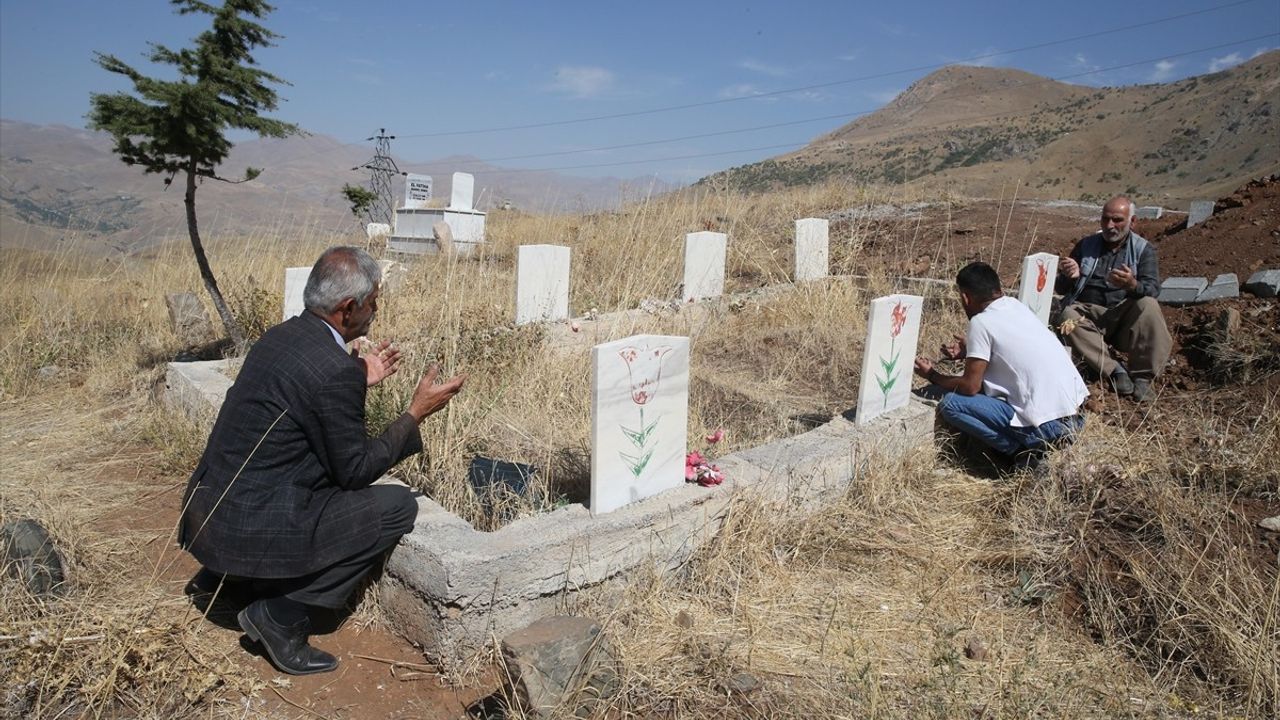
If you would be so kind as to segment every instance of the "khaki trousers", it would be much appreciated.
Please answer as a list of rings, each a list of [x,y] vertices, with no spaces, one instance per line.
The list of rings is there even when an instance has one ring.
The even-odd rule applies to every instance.
[[[1110,354],[1109,346],[1129,354],[1128,370],[1131,376],[1150,379],[1159,376],[1163,372],[1172,350],[1172,338],[1156,300],[1150,296],[1126,300],[1111,308],[1087,303],[1075,303],[1062,310],[1061,320],[1075,320],[1077,326],[1064,337],[1065,341],[1090,367],[1104,376],[1110,375],[1119,364]]]

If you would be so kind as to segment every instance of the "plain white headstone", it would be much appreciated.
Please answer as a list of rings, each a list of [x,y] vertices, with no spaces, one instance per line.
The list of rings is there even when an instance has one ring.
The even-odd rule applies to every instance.
[[[544,244],[534,245],[522,245],[518,247],[516,289],[516,324],[563,320],[568,318],[568,302],[571,252],[569,247]]]
[[[460,210],[473,210],[474,177],[469,173],[454,172],[452,178],[450,208]]]
[[[422,209],[427,208],[432,197],[432,176],[409,173],[406,178],[404,208],[409,209]]]
[[[682,300],[686,302],[712,297],[719,297],[723,292],[724,285],[727,236],[723,233],[703,231],[687,234],[685,244],[683,293]]]
[[[304,300],[304,291],[312,267],[293,267],[285,269],[285,287],[282,320],[287,320],[302,313],[305,309]]]
[[[1206,220],[1212,216],[1216,202],[1209,200],[1191,201],[1188,215],[1187,228],[1192,227]]]
[[[824,278],[829,274],[829,220],[820,218],[806,218],[795,221],[795,282],[801,282]]]
[[[866,424],[878,416],[906,405],[909,401],[923,306],[923,297],[898,294],[877,298],[871,302],[867,325],[867,332],[855,420],[858,425]]]
[[[1018,296],[1019,301],[1031,309],[1044,324],[1048,325],[1051,309],[1059,256],[1048,253],[1038,253],[1024,257]]]
[[[592,440],[590,509],[593,514],[608,512],[683,484],[687,434],[689,363],[689,338],[673,336],[638,335],[595,346],[592,351]]]

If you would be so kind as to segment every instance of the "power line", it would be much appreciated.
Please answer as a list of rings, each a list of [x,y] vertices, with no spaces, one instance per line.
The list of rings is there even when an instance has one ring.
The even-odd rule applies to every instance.
[[[573,154],[621,149],[742,133],[824,120],[856,117],[876,112],[879,108],[874,108],[846,113],[752,127],[706,133],[695,135],[609,146],[507,157],[481,159],[460,163],[447,163],[451,166]],[[811,141],[804,141],[759,147],[639,160],[538,168],[521,168],[486,171],[478,171],[473,174],[504,174],[586,169],[670,161],[803,146]],[[1006,88],[1011,89],[1065,80],[1142,65],[1161,59],[1176,58],[1277,37],[1280,33],[1273,32],[1257,36],[1176,53],[1164,53],[1158,56],[1113,66],[1058,76],[1025,81]],[[1018,117],[1032,113],[1004,112],[958,118],[955,120],[976,120],[1003,117]],[[976,96],[970,93],[953,96],[959,98]],[[439,163],[425,163],[429,166]]]
[[[656,114],[688,109],[718,105],[825,88],[908,73],[939,69],[949,65],[967,63],[1085,40],[1165,23],[1253,3],[1258,0],[1238,0],[1233,2],[1139,23],[1133,23],[1118,27],[1030,45],[1010,50],[983,54],[953,62],[924,65],[834,81],[782,89],[753,95],[696,102],[627,112],[535,123],[475,129],[401,135],[403,139],[444,137],[481,134],[550,127]]]

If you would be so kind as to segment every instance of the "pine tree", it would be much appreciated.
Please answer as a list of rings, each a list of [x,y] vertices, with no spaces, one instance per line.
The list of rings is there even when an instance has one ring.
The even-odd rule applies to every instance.
[[[228,334],[237,348],[243,348],[245,337],[223,299],[205,253],[198,230],[195,196],[199,181],[206,178],[227,182],[245,182],[256,178],[261,170],[247,167],[243,180],[230,180],[216,175],[216,169],[233,147],[224,134],[229,129],[249,130],[262,137],[284,137],[301,132],[296,125],[261,116],[277,107],[277,95],[270,85],[288,83],[258,67],[250,52],[259,47],[270,47],[279,36],[257,23],[274,9],[263,0],[226,0],[220,7],[196,0],[170,0],[179,15],[201,13],[211,16],[211,28],[194,39],[194,46],[175,51],[155,43],[146,57],[153,63],[176,67],[178,80],[163,80],[146,76],[112,55],[95,52],[95,62],[107,71],[130,78],[135,93],[91,94],[90,127],[109,132],[115,140],[114,151],[128,165],[140,165],[146,173],[164,174],[167,186],[180,174],[185,175],[185,204],[187,227],[200,274]]]

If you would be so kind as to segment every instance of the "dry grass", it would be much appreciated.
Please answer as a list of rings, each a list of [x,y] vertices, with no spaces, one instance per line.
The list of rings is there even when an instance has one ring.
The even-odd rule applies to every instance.
[[[1092,420],[1084,447],[1068,451],[1050,478],[991,481],[929,454],[869,464],[844,497],[808,516],[743,494],[732,503],[724,530],[677,576],[636,577],[620,601],[584,598],[577,609],[604,619],[627,668],[609,717],[1182,717],[1197,709],[1223,717],[1268,717],[1280,701],[1276,565],[1262,554],[1242,508],[1277,508],[1280,435],[1276,396],[1229,394],[1219,387],[1154,413],[1115,407]],[[180,595],[172,571],[171,528],[132,522],[149,502],[176,494],[203,445],[202,431],[154,410],[148,392],[180,344],[168,328],[163,292],[200,289],[188,248],[180,243],[124,262],[0,250],[0,317],[12,330],[1,344],[0,518],[38,517],[59,542],[75,578],[67,599],[48,604],[6,582],[0,597],[0,666],[5,712],[41,716],[242,716],[238,698],[262,688],[238,667],[240,650],[216,652],[197,641],[208,626]],[[490,215],[490,243],[477,258],[424,258],[386,295],[376,331],[401,342],[407,369],[370,395],[370,424],[375,429],[401,412],[418,374],[431,362],[470,375],[465,393],[425,427],[428,452],[401,467],[403,476],[483,528],[511,514],[580,497],[588,460],[587,349],[548,353],[540,327],[512,328],[514,259],[518,243],[557,242],[573,247],[572,311],[612,312],[676,296],[683,233],[709,228],[730,233],[728,291],[739,293],[788,281],[793,219],[891,199],[867,189],[830,185],[762,198],[711,190],[647,202],[615,214],[535,217],[500,211]],[[854,405],[867,301],[894,288],[860,253],[871,242],[921,243],[909,221],[837,224],[832,237],[833,271],[873,276],[862,284],[836,280],[745,296],[695,323],[683,313],[654,313],[640,328],[693,338],[689,438],[726,427],[723,453],[801,431],[807,420]],[[278,315],[282,268],[311,263],[327,239],[265,237],[211,243],[211,259],[239,318],[259,331]],[[532,497],[488,501],[463,482],[467,458],[478,455],[528,463],[541,469]],[[934,348],[964,323],[946,292],[931,299],[920,347]],[[991,255],[1016,256],[1028,240],[995,219]],[[941,245],[925,271],[945,277],[961,262]],[[987,662],[968,660],[963,648],[975,636],[991,647]],[[762,681],[759,688],[741,693],[742,672]],[[362,611],[361,622],[376,622],[376,597]],[[62,369],[49,380],[38,372],[51,364]]]

